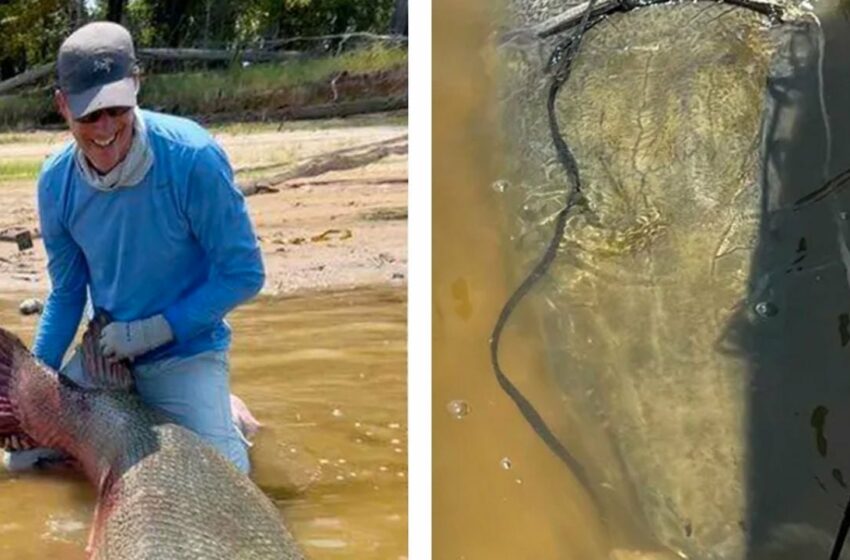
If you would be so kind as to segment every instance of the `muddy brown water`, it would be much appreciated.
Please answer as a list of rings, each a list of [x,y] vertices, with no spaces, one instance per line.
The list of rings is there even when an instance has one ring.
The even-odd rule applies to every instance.
[[[228,316],[234,331],[231,371],[232,387],[264,425],[251,452],[254,479],[273,501],[311,559],[399,559],[407,556],[406,294],[402,289],[376,288],[286,298],[260,298]],[[21,560],[51,558],[82,559],[96,496],[87,481],[71,473],[1,474],[0,481],[0,557]],[[0,324],[31,342],[37,319],[17,314],[18,298],[6,294],[0,302]],[[215,496],[210,496],[210,507],[215,507]]]
[[[606,543],[587,496],[540,440],[536,438],[497,383],[490,366],[487,342],[501,306],[510,293],[505,250],[505,221],[499,213],[499,194],[491,187],[499,177],[500,147],[495,140],[499,122],[495,104],[496,70],[489,41],[497,15],[489,1],[459,2],[441,0],[433,2],[434,28],[433,107],[434,160],[433,183],[433,429],[433,557],[437,560],[463,560],[509,558],[595,559],[605,557]],[[545,386],[534,383],[534,375],[542,366],[534,336],[506,345],[504,368],[527,382],[522,388],[533,393],[539,406],[548,401]]]

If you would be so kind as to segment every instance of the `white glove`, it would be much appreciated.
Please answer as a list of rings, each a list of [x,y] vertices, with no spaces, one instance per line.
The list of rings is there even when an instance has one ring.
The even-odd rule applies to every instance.
[[[100,349],[104,357],[112,361],[117,361],[127,358],[132,358],[144,354],[173,340],[173,335],[170,325],[162,314],[145,319],[128,322],[113,322],[103,328],[99,342]]]

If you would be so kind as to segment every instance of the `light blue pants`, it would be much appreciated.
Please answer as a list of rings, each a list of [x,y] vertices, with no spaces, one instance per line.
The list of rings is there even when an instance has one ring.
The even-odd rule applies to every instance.
[[[137,391],[144,404],[162,412],[174,422],[191,430],[214,447],[244,473],[248,473],[250,469],[246,443],[235,425],[231,413],[229,379],[229,363],[227,351],[209,351],[188,357],[167,358],[158,361],[133,367]],[[81,365],[80,354],[78,350],[62,369],[62,373],[82,386],[91,386]],[[18,456],[17,461],[21,465],[41,457],[33,450],[9,454]]]
[[[210,351],[187,357],[168,358],[147,364],[133,366],[137,391],[145,404],[162,412],[174,422],[191,430],[213,446],[243,472],[248,474],[250,466],[246,445],[236,427],[231,413],[228,356],[226,351]]]

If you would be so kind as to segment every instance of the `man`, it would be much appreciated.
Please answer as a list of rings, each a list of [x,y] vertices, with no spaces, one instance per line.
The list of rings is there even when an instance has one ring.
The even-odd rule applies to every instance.
[[[246,207],[225,154],[206,131],[189,120],[137,109],[139,79],[132,39],[127,30],[115,23],[97,22],[82,27],[67,38],[59,50],[56,103],[75,141],[45,161],[38,182],[38,209],[52,287],[35,337],[34,354],[57,370],[77,330],[88,296],[94,308],[106,310],[115,321],[104,329],[99,345],[107,357],[132,360],[136,386],[142,400],[203,437],[245,473],[250,469],[245,445],[231,419],[227,353],[231,334],[223,318],[230,310],[257,294],[265,281],[261,255]]]

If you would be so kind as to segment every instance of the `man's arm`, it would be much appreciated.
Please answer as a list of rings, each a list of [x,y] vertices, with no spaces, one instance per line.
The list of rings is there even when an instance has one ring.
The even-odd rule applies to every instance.
[[[86,299],[86,287],[88,283],[88,269],[82,252],[60,220],[57,201],[42,183],[43,179],[39,181],[38,196],[38,204],[40,227],[48,258],[48,271],[51,283],[51,290],[44,307],[36,334],[33,352],[37,357],[54,369],[58,369],[62,359],[75,334],[81,318]]]
[[[207,281],[166,309],[163,314],[168,322],[176,340],[184,341],[213,326],[235,307],[257,294],[263,286],[265,277],[261,253],[243,196],[234,183],[232,170],[223,151],[215,144],[198,151],[184,195],[184,206],[191,230],[212,263],[212,271]]]

